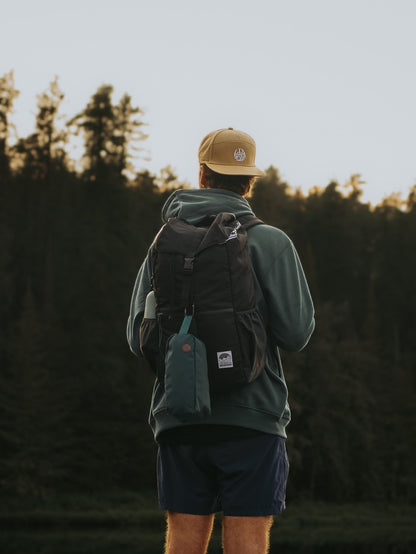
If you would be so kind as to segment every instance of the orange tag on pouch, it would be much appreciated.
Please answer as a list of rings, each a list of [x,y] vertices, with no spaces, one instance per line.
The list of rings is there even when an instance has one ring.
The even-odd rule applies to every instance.
[[[190,352],[192,349],[191,345],[188,343],[184,343],[182,346],[182,351],[185,352]]]

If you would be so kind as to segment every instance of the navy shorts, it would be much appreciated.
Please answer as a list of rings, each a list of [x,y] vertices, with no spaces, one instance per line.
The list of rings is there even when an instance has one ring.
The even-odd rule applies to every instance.
[[[159,504],[162,509],[176,512],[199,515],[206,515],[220,511],[229,516],[257,516],[278,515],[285,507],[285,493],[289,466],[284,439],[278,436],[266,434],[213,444],[159,444],[157,467]]]

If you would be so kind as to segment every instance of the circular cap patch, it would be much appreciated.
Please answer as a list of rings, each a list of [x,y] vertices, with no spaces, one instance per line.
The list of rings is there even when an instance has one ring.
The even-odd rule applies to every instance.
[[[241,148],[236,148],[234,152],[234,157],[236,161],[241,162],[245,160],[246,158],[246,154],[243,148],[239,147]]]

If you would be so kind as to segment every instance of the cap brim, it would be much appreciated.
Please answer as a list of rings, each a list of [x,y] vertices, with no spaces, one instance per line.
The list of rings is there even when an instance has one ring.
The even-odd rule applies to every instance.
[[[231,175],[254,176],[262,176],[266,174],[262,171],[255,166],[243,166],[216,164],[212,163],[202,162],[203,163],[214,172],[225,175]]]

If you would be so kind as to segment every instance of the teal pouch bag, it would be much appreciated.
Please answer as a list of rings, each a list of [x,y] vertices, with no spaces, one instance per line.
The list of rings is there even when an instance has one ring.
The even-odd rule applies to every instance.
[[[206,351],[204,343],[188,331],[193,317],[186,315],[178,333],[169,337],[166,348],[165,361],[165,393],[167,410],[173,416],[184,421],[191,421],[199,419],[211,413],[211,408]]]

